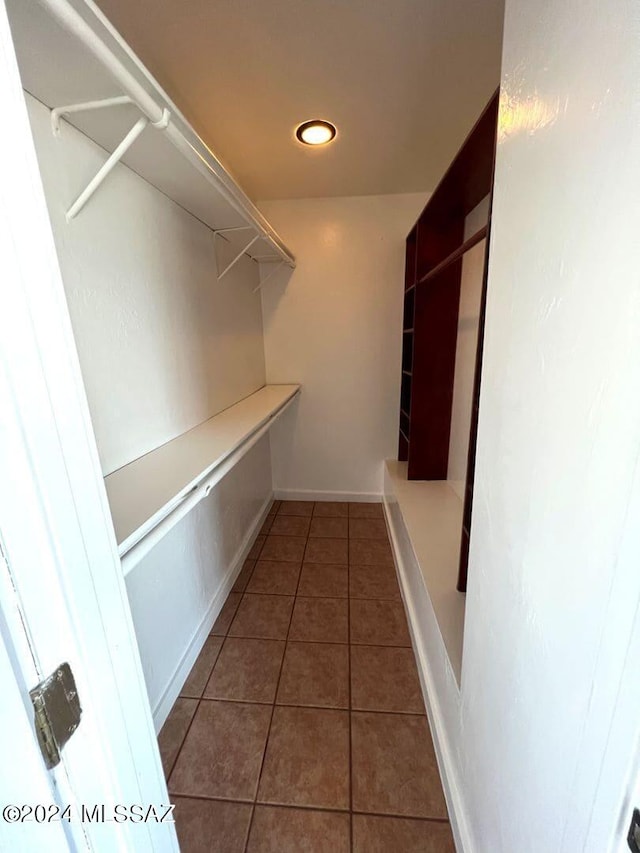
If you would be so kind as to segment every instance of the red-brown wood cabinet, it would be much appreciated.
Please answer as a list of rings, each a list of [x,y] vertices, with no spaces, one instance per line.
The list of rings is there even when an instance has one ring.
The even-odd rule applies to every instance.
[[[399,449],[398,460],[408,462],[408,479],[447,480],[462,269],[464,254],[485,238],[485,257],[477,340],[465,489],[458,589],[465,591],[474,477],[477,419],[482,353],[491,203],[495,155],[499,93],[496,92],[479,118],[407,237],[406,253]],[[487,222],[465,238],[465,222],[468,215],[488,196]]]

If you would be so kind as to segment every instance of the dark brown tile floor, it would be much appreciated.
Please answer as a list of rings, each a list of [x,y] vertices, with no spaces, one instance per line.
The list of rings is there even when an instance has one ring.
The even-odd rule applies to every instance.
[[[275,502],[225,605],[158,739],[172,797],[182,853],[453,853],[454,847],[381,504]]]

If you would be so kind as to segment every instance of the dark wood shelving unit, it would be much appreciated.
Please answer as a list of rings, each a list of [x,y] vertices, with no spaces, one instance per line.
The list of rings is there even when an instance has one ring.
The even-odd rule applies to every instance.
[[[465,591],[475,464],[475,451],[486,290],[486,261],[490,231],[490,206],[493,183],[498,107],[498,92],[496,92],[476,123],[408,235],[406,245],[400,427],[398,459],[408,462],[408,478],[414,480],[447,480],[448,470],[462,269],[465,254],[485,239],[485,260],[475,367],[461,544],[460,570],[458,588]],[[490,201],[487,222],[465,239],[465,218],[488,196]]]
[[[420,285],[437,275],[462,256],[481,241],[487,237],[487,226],[485,225],[470,237],[466,239],[463,243],[435,267],[428,272],[419,280],[418,284]]]

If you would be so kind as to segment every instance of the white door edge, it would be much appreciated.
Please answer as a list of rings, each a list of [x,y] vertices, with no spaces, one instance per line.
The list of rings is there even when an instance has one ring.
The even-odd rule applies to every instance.
[[[3,638],[28,690],[66,659],[72,666],[83,710],[82,722],[63,752],[63,767],[51,772],[62,794],[83,803],[162,805],[169,802],[96,449],[4,3],[0,0],[0,101],[3,105],[3,133],[0,142],[0,388],[0,534],[12,584],[0,584],[0,607],[10,636]],[[173,824],[86,824],[71,833],[76,844],[97,850],[178,850]]]

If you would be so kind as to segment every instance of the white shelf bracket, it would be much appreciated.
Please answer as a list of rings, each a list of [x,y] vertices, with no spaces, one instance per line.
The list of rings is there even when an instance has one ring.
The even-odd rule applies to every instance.
[[[66,214],[66,220],[69,222],[80,212],[109,174],[149,124],[159,130],[163,130],[169,125],[170,113],[165,107],[159,120],[154,122],[150,121],[146,114],[140,117],[89,183],[72,204]],[[52,132],[58,137],[60,130],[60,118],[65,115],[86,111],[133,104],[135,102],[128,96],[124,95],[111,98],[63,106],[53,109],[51,113]]]
[[[271,277],[275,275],[281,267],[285,265],[285,261],[281,259],[270,273],[263,279],[259,282],[258,286],[254,289],[253,293],[255,293],[261,289]]]
[[[213,230],[214,242],[214,251],[216,266],[216,274],[219,280],[220,276],[220,265],[216,238],[220,236],[227,242],[224,234],[249,230],[252,231],[254,230],[253,226],[237,226],[221,229]]]
[[[112,153],[85,188],[71,205],[66,214],[66,219],[69,223],[83,208],[129,148],[141,134],[149,123],[146,116],[141,116],[121,142]]]
[[[217,279],[220,280],[237,264],[242,257],[255,242],[261,238],[261,234],[255,234],[249,242],[243,247],[226,267],[220,272],[219,270],[217,252],[216,255]],[[254,226],[239,226],[231,228],[221,229],[214,231],[214,243],[217,236],[227,233],[248,230],[254,231]]]
[[[60,118],[66,115],[82,112],[132,104],[132,100],[128,95],[123,95],[110,98],[85,102],[57,107],[51,110],[51,123],[54,136],[59,136],[60,130]]]
[[[254,230],[254,226],[249,225],[245,226],[239,226],[221,229],[214,230],[214,237],[220,234],[221,235],[227,233],[240,231],[247,230]]]

